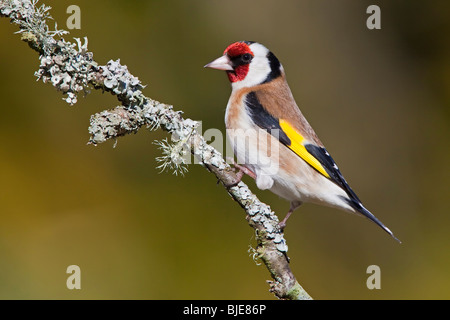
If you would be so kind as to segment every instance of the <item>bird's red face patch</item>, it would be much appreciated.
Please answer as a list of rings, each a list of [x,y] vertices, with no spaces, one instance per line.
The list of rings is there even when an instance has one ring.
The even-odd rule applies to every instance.
[[[253,55],[253,52],[251,51],[249,46],[244,42],[237,42],[230,45],[225,49],[224,54],[226,54],[231,57],[236,57],[240,55],[242,55],[246,53],[249,53]]]
[[[244,42],[237,42],[230,45],[225,49],[224,54],[228,55],[231,59],[239,57],[245,54],[249,54],[254,55],[250,48],[248,44]],[[234,68],[234,71],[227,71],[227,75],[230,82],[235,82],[243,80],[247,76],[249,69],[249,64],[244,64],[238,65]]]

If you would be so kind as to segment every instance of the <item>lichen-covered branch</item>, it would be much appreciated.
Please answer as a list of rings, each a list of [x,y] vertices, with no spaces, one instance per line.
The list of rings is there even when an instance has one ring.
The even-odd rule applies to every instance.
[[[23,41],[27,42],[31,48],[39,53],[40,65],[36,74],[37,78],[52,85],[64,94],[64,100],[71,105],[77,103],[77,95],[95,89],[106,91],[117,97],[121,105],[111,110],[101,112],[91,116],[89,131],[90,135],[89,143],[94,145],[135,132],[144,127],[152,130],[160,128],[172,134],[172,142],[159,145],[163,150],[162,167],[169,167],[178,172],[186,171],[185,156],[186,149],[194,156],[198,162],[215,175],[235,201],[245,210],[249,224],[256,232],[257,245],[255,249],[255,256],[263,261],[272,275],[271,290],[279,299],[311,299],[296,280],[289,266],[286,241],[278,225],[278,218],[268,205],[261,202],[242,181],[236,184],[236,173],[226,162],[218,151],[208,144],[197,130],[198,122],[183,118],[181,112],[173,110],[173,107],[148,98],[141,92],[144,88],[139,79],[131,74],[126,67],[118,61],[110,61],[105,65],[100,65],[93,60],[93,53],[87,50],[87,37],[83,42],[78,38],[75,43],[68,42],[62,38],[66,31],[58,30],[55,22],[55,30],[51,31],[47,25],[50,7],[43,5],[37,7],[37,0],[0,0],[0,16],[10,18],[12,23],[17,24]]]

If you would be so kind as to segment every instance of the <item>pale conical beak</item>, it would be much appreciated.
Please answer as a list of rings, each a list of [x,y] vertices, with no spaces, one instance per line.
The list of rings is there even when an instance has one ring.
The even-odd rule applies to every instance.
[[[232,66],[231,62],[228,56],[226,55],[224,55],[220,57],[204,66],[206,68],[211,68],[221,70],[229,71],[233,71],[234,70]]]

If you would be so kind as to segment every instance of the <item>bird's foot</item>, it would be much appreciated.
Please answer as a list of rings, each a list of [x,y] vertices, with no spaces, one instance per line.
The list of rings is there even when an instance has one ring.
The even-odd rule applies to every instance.
[[[225,186],[228,188],[230,188],[236,186],[242,179],[244,175],[245,174],[246,174],[254,179],[256,179],[256,174],[252,171],[246,167],[242,165],[237,164],[234,160],[233,158],[229,157],[227,159],[230,164],[236,168],[238,170],[236,174],[236,180],[232,182]]]
[[[285,231],[284,230],[286,226],[286,223],[288,219],[292,212],[290,211],[289,211],[284,219],[278,223],[278,225],[281,231]]]
[[[291,202],[290,208],[284,219],[281,221],[280,221],[278,225],[281,231],[285,231],[284,230],[286,226],[286,223],[290,216],[294,211],[297,208],[301,205],[301,202],[297,201],[292,201],[294,202]]]

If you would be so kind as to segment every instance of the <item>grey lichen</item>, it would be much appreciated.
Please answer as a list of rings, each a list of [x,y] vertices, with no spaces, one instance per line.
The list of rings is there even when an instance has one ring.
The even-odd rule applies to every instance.
[[[62,30],[58,30],[56,22],[54,30],[50,30],[47,24],[47,20],[52,19],[49,12],[51,8],[45,5],[37,6],[37,0],[2,0],[0,3],[0,15],[9,17],[12,23],[16,23],[21,29],[17,32],[22,34],[22,40],[28,43],[32,48],[40,53],[40,64],[39,69],[35,73],[38,80],[42,80],[44,83],[49,82],[56,88],[66,94],[65,101],[71,105],[77,103],[77,92],[88,90],[88,85],[91,80],[90,78],[95,70],[96,64],[93,60],[93,54],[87,51],[87,39],[86,37],[83,45],[79,39],[75,39],[76,43],[67,42],[61,37],[69,32]],[[57,40],[58,37],[62,39]]]
[[[127,66],[120,63],[120,58],[115,61],[111,60],[104,66],[99,66],[99,73],[101,74],[104,88],[114,94],[118,96],[119,100],[131,107],[142,105],[145,101],[141,90],[144,88],[139,79],[131,74],[128,70]]]
[[[115,61],[111,60],[104,66],[99,66],[93,59],[93,54],[87,50],[87,37],[82,44],[81,39],[75,39],[75,43],[68,42],[61,37],[68,33],[63,30],[58,30],[55,22],[55,30],[49,30],[46,21],[51,18],[49,13],[50,7],[43,5],[37,7],[37,0],[0,0],[0,16],[9,17],[11,21],[19,26],[22,39],[40,54],[40,66],[36,73],[37,79],[51,84],[65,95],[64,100],[71,105],[76,104],[78,93],[98,89],[109,92],[117,97],[121,105],[111,110],[101,112],[91,116],[89,129],[90,137],[89,143],[95,145],[128,134],[137,132],[142,126],[154,131],[160,128],[170,133],[174,138],[171,142],[165,141],[159,145],[163,152],[162,167],[167,167],[183,174],[187,169],[184,157],[190,152],[198,162],[214,174],[218,180],[222,182],[231,196],[246,212],[249,225],[255,229],[257,245],[253,257],[264,262],[274,280],[271,289],[277,297],[284,299],[311,299],[299,284],[290,270],[287,254],[288,248],[282,231],[278,225],[278,218],[268,205],[261,202],[242,181],[236,184],[236,173],[226,162],[220,152],[209,145],[197,130],[198,123],[190,119],[183,119],[182,112],[173,110],[173,107],[148,98],[141,92],[144,88],[139,79],[131,74],[126,66],[121,64],[119,59]]]
[[[36,77],[44,82],[51,82],[53,86],[67,95],[64,100],[71,105],[77,103],[77,93],[88,90],[93,74],[97,71],[96,67],[97,65],[93,60],[93,54],[87,51],[87,39],[86,37],[83,46],[78,38],[76,43],[69,43],[61,39],[55,43],[58,49],[46,55],[41,55],[39,70],[35,72]]]

